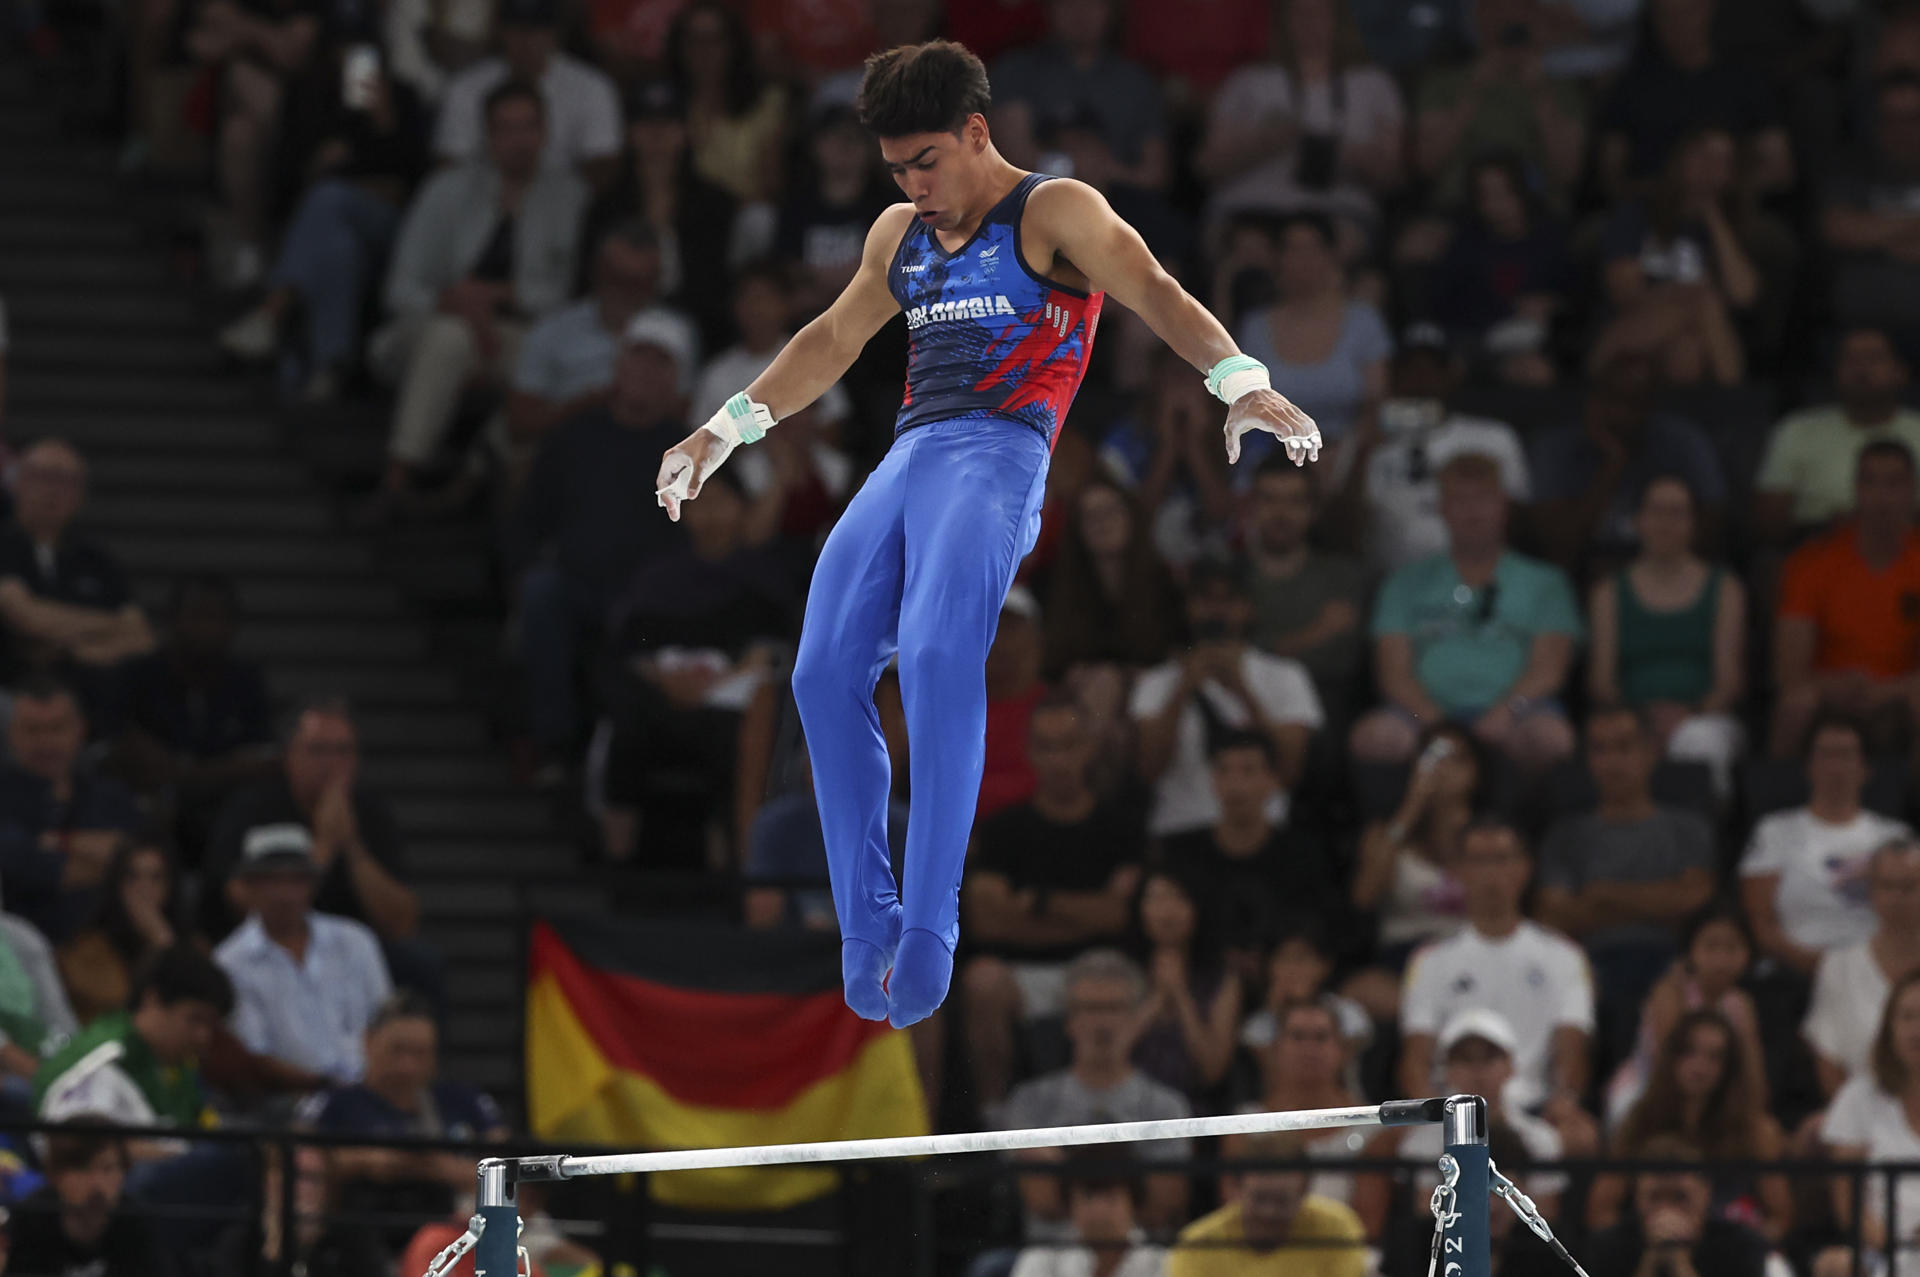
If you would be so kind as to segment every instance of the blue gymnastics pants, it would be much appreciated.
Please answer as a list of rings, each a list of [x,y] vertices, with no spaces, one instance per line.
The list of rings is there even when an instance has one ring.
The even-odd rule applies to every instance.
[[[900,436],[833,528],[814,570],[792,684],[805,731],[842,941],[847,1004],[866,1019],[887,1019],[899,1028],[928,1016],[945,1000],[958,933],[959,889],[984,766],[985,662],[1016,567],[1037,539],[1049,460],[1048,442],[1029,426],[1001,417],[966,416],[915,427]],[[893,878],[886,835],[891,766],[872,696],[878,678],[896,652],[910,747],[911,799],[902,885]]]

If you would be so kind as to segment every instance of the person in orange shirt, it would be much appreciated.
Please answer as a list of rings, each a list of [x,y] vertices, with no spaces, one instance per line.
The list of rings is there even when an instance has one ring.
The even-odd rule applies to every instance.
[[[1878,440],[1861,449],[1856,466],[1854,518],[1796,551],[1785,564],[1775,635],[1774,658],[1778,696],[1770,743],[1776,757],[1794,757],[1811,722],[1823,709],[1851,715],[1866,723],[1869,752],[1884,753],[1920,744],[1914,725],[1920,718],[1920,532],[1915,531],[1916,465],[1913,453],[1897,440]]]

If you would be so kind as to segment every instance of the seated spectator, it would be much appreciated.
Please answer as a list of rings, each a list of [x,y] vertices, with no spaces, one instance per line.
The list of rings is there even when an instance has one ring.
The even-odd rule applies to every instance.
[[[1514,1076],[1502,1095],[1506,1105],[1539,1113],[1557,1129],[1570,1148],[1591,1147],[1592,1121],[1579,1107],[1588,1081],[1590,1043],[1595,1024],[1593,981],[1581,950],[1567,938],[1528,919],[1521,911],[1531,873],[1530,856],[1519,834],[1509,825],[1487,820],[1466,831],[1458,869],[1466,897],[1468,926],[1452,939],[1434,942],[1418,952],[1410,966],[1401,1011],[1402,1047],[1399,1080],[1405,1095],[1426,1094],[1437,1080],[1436,1036],[1455,1015],[1472,1008],[1498,1012],[1514,1030]]]
[[[626,148],[613,181],[596,196],[587,214],[587,242],[597,242],[610,228],[637,220],[653,231],[660,253],[659,295],[667,303],[696,318],[703,345],[716,349],[729,335],[729,265],[742,257],[738,200],[693,171],[685,106],[680,90],[668,79],[651,79],[634,85],[626,99]]]
[[[1785,1155],[1785,1138],[1778,1122],[1766,1111],[1762,1065],[1752,1054],[1748,1036],[1717,1010],[1702,1007],[1683,1016],[1663,1039],[1645,1091],[1614,1129],[1610,1152],[1620,1159],[1652,1156],[1646,1150],[1658,1140],[1680,1140],[1696,1148],[1713,1162],[1775,1161]],[[1720,1172],[1712,1176],[1712,1214],[1757,1228],[1772,1242],[1782,1241],[1791,1227],[1794,1210],[1792,1189],[1784,1176]],[[1597,1233],[1620,1223],[1628,1187],[1625,1175],[1598,1176],[1587,1205],[1587,1225]]]
[[[35,1080],[39,1118],[53,1123],[83,1114],[98,1114],[121,1126],[191,1128],[202,1125],[206,1110],[198,1067],[234,1004],[234,987],[222,969],[190,945],[178,944],[149,957],[136,973],[127,1011],[109,1013],[96,1018],[43,1064]]]
[[[1857,326],[1839,336],[1833,374],[1835,403],[1801,410],[1782,419],[1771,435],[1757,477],[1753,519],[1756,531],[1770,541],[1785,542],[1798,534],[1818,530],[1847,516],[1853,509],[1859,455],[1864,446],[1882,439],[1895,439],[1920,456],[1920,414],[1902,403],[1909,381],[1909,367],[1887,330]]]
[[[1146,510],[1119,484],[1096,471],[1081,488],[1048,578],[1046,596],[1047,633],[1046,672],[1054,681],[1102,673],[1127,684],[1136,668],[1157,665],[1166,659],[1179,634],[1180,594],[1171,572],[1155,550]]]
[[[63,1128],[46,1137],[47,1184],[12,1209],[8,1222],[7,1267],[21,1274],[91,1274],[100,1277],[172,1277],[181,1271],[175,1255],[152,1235],[143,1208],[129,1203],[124,1192],[131,1163],[124,1141],[87,1128],[110,1123],[104,1116],[78,1115]]]
[[[1065,1190],[1075,1246],[1040,1246],[1020,1252],[1010,1277],[1166,1277],[1167,1253],[1159,1247],[1148,1244],[1136,1221],[1138,1186],[1136,1178],[1119,1163],[1112,1178],[1078,1175],[1067,1178]]]
[[[1501,483],[1511,504],[1524,508],[1532,499],[1528,460],[1518,435],[1508,424],[1451,412],[1446,403],[1460,384],[1460,367],[1444,333],[1431,323],[1418,323],[1407,328],[1391,368],[1391,397],[1381,407],[1381,436],[1370,447],[1363,443],[1364,461],[1349,478],[1349,485],[1359,487],[1365,510],[1363,540],[1370,565],[1387,572],[1447,550],[1448,532],[1440,512],[1439,473],[1456,455],[1481,454],[1497,462]]]
[[[1860,943],[1824,952],[1815,970],[1812,995],[1800,1033],[1813,1052],[1822,1092],[1831,1097],[1849,1077],[1870,1071],[1872,1047],[1891,987],[1911,971],[1920,970],[1920,842],[1902,835],[1875,850],[1867,866],[1867,896],[1877,923],[1871,936]]]
[[[121,564],[107,548],[71,527],[85,500],[86,466],[79,454],[64,441],[49,439],[28,447],[19,457],[13,487],[13,520],[0,530],[0,618],[8,627],[0,672],[10,684],[31,670],[56,670],[82,690],[89,711],[105,728],[110,688],[108,669],[152,650],[155,641],[145,613],[132,598]]]
[[[780,191],[788,102],[784,87],[762,76],[756,68],[750,34],[741,15],[718,0],[693,0],[675,17],[667,38],[666,63],[686,105],[693,171],[747,206],[767,200]],[[772,232],[769,215],[759,245]]]
[[[1349,1107],[1362,1101],[1346,1079],[1349,1070],[1348,1047],[1338,1002],[1328,995],[1281,1003],[1269,1016],[1271,1036],[1261,1051],[1263,1082],[1253,1104],[1242,1106],[1242,1111],[1282,1111],[1297,1109]],[[1353,1130],[1336,1128],[1305,1139],[1301,1150],[1308,1158],[1336,1164],[1352,1160],[1356,1154]],[[1353,1176],[1336,1170],[1315,1172],[1308,1187],[1312,1195],[1351,1205],[1354,1194]],[[1248,1136],[1226,1136],[1221,1143],[1222,1156],[1243,1156]]]
[[[1496,1011],[1470,1007],[1451,1016],[1438,1038],[1446,1094],[1477,1094],[1487,1098],[1489,1127],[1510,1130],[1527,1156],[1524,1162],[1557,1162],[1566,1154],[1561,1135],[1553,1126],[1505,1100],[1513,1074],[1517,1041],[1512,1023]],[[1409,1204],[1424,1216],[1438,1177],[1434,1169],[1444,1151],[1445,1135],[1437,1125],[1391,1128],[1368,1140],[1360,1156],[1369,1159],[1396,1159],[1416,1167]],[[1370,1237],[1381,1237],[1387,1229],[1392,1183],[1388,1174],[1361,1175],[1354,1191],[1354,1206]],[[1519,1182],[1550,1223],[1557,1220],[1568,1180],[1562,1172],[1530,1174]]]
[[[1099,466],[1132,492],[1159,556],[1179,572],[1200,558],[1230,553],[1235,500],[1232,468],[1220,446],[1215,423],[1217,409],[1202,383],[1194,383],[1191,367],[1168,347],[1157,342],[1147,361],[1147,373],[1135,413],[1123,416],[1099,442]]]
[[[1349,737],[1354,757],[1363,762],[1401,762],[1413,757],[1421,732],[1447,720],[1470,724],[1473,735],[1528,769],[1544,769],[1573,752],[1573,731],[1556,699],[1566,680],[1583,627],[1568,579],[1558,568],[1510,551],[1506,541],[1507,502],[1497,461],[1483,454],[1462,452],[1439,469],[1440,511],[1449,535],[1449,552],[1414,561],[1388,576],[1374,608],[1375,675],[1387,705],[1360,718]]]
[[[298,309],[304,324],[304,348],[299,353],[303,400],[321,403],[335,398],[359,366],[365,303],[392,246],[407,196],[425,172],[428,112],[420,97],[380,58],[364,81],[345,72],[317,77],[321,92],[296,95],[281,152],[303,184],[260,303],[220,331],[217,342],[227,355],[246,362],[268,362],[278,354],[290,319]]]
[[[1426,731],[1397,810],[1389,820],[1372,820],[1362,832],[1350,894],[1354,908],[1376,918],[1376,955],[1398,986],[1398,978],[1412,952],[1427,941],[1449,938],[1459,930],[1465,918],[1465,898],[1457,876],[1463,834],[1484,806],[1493,781],[1492,764],[1483,747],[1464,727],[1442,723]]]
[[[1497,383],[1526,386],[1550,385],[1559,378],[1549,346],[1552,326],[1574,292],[1573,259],[1566,228],[1548,207],[1519,154],[1508,152],[1482,156],[1469,166],[1466,179],[1466,210],[1457,217],[1435,270],[1431,304],[1431,316],[1466,354],[1471,364],[1490,373]]]
[[[1298,662],[1313,680],[1314,690],[1332,723],[1344,721],[1356,696],[1366,654],[1363,620],[1370,590],[1369,573],[1358,561],[1342,553],[1322,551],[1309,543],[1309,532],[1317,512],[1319,489],[1315,470],[1295,466],[1277,453],[1264,460],[1254,475],[1246,531],[1253,613],[1253,644],[1273,656]]]
[[[1807,735],[1806,766],[1809,796],[1805,806],[1769,814],[1756,823],[1740,866],[1741,896],[1761,954],[1808,978],[1825,951],[1859,944],[1871,937],[1876,922],[1867,904],[1866,886],[1872,853],[1890,841],[1911,835],[1905,823],[1864,808],[1861,800],[1869,774],[1861,730],[1847,719],[1831,718],[1817,722]]]
[[[1782,191],[1794,181],[1794,161],[1788,136],[1780,120],[1778,100],[1765,78],[1722,56],[1715,46],[1714,29],[1717,0],[1649,0],[1649,33],[1625,73],[1615,81],[1599,113],[1599,176],[1608,194],[1614,198],[1652,183],[1687,136],[1707,127],[1726,131],[1748,156],[1746,184],[1760,194]]]
[[[1213,925],[1219,897],[1191,866],[1161,867],[1148,870],[1131,907],[1132,946],[1148,976],[1149,994],[1133,1056],[1134,1064],[1150,1077],[1212,1108],[1220,1093],[1233,1057],[1243,985],[1235,967],[1222,952],[1222,937]]]
[[[292,1191],[294,1232],[291,1237],[284,1236],[285,1170],[282,1145],[270,1144],[261,1148],[260,1209],[230,1226],[213,1244],[205,1260],[205,1277],[249,1277],[264,1267],[271,1272],[284,1256],[306,1277],[359,1277],[383,1270],[391,1261],[391,1252],[360,1222],[331,1217],[326,1150],[308,1145],[291,1145],[294,1176]],[[523,1218],[531,1219],[532,1212],[523,1207]]]
[[[1059,147],[1058,131],[1083,121],[1091,125],[1092,145],[1076,152],[1075,176],[1100,187],[1119,185],[1157,191],[1167,188],[1171,172],[1161,86],[1147,69],[1114,50],[1110,38],[1120,6],[1113,0],[1051,0],[1045,6],[1049,29],[1045,39],[1003,54],[993,63],[994,107],[991,118],[996,145],[1013,163],[1026,168],[1049,168],[1044,154]],[[1094,160],[1083,172],[1081,161]]]
[[[1915,197],[1920,194],[1920,73],[1909,69],[1887,74],[1874,85],[1872,143],[1839,165],[1826,190],[1820,227],[1826,248],[1832,256],[1831,305],[1835,317],[1845,328],[1876,327],[1888,333],[1902,353],[1912,350],[1920,332],[1920,310],[1915,309],[1916,281],[1920,281],[1920,212],[1915,211]]]
[[[1348,1089],[1358,1094],[1357,1062],[1373,1038],[1373,1017],[1352,998],[1330,991],[1337,961],[1328,921],[1316,915],[1295,915],[1283,924],[1266,959],[1263,1004],[1246,1016],[1240,1032],[1240,1044],[1258,1058],[1264,1090],[1270,1091],[1280,1084],[1276,1080],[1277,1058],[1271,1054],[1280,1034],[1280,1022],[1293,1003],[1308,1002],[1325,1006],[1333,1015],[1343,1062],[1339,1075]],[[1331,1105],[1304,1103],[1273,1106],[1277,1108],[1307,1108]]]
[[[1755,959],[1756,949],[1744,914],[1735,902],[1721,899],[1695,914],[1689,921],[1680,959],[1655,983],[1641,1010],[1634,1053],[1623,1061],[1608,1084],[1603,1113],[1609,1126],[1617,1126],[1646,1090],[1659,1053],[1674,1027],[1691,1012],[1710,1009],[1720,1015],[1740,1036],[1745,1062],[1754,1070],[1749,1087],[1762,1109],[1766,1104],[1768,1085],[1763,1066],[1765,1058],[1755,1001],[1741,985]]]
[[[245,921],[215,951],[214,957],[233,982],[236,998],[231,1029],[248,1050],[319,1078],[344,1083],[359,1081],[364,1071],[364,1034],[376,1010],[391,992],[391,981],[375,935],[361,923],[315,911],[313,906],[320,870],[314,861],[312,837],[302,824],[260,825],[248,831],[233,880],[248,909]]]
[[[508,1138],[507,1124],[491,1098],[478,1090],[438,1078],[438,1033],[432,1008],[415,995],[400,993],[389,998],[376,1009],[366,1027],[363,1080],[310,1097],[298,1113],[301,1124],[323,1133],[386,1140],[414,1138],[492,1143]],[[386,1147],[334,1147],[325,1154],[332,1210],[357,1213],[441,1216],[453,1210],[459,1195],[471,1190],[473,1158],[455,1151],[416,1151]],[[412,1226],[404,1226],[398,1238],[387,1239],[396,1247],[404,1244]]]
[[[1331,462],[1354,438],[1363,438],[1377,426],[1378,407],[1386,392],[1388,361],[1393,352],[1392,339],[1379,312],[1367,302],[1351,298],[1340,262],[1332,223],[1318,214],[1300,214],[1288,219],[1279,232],[1274,305],[1251,314],[1236,333],[1242,351],[1268,366],[1273,386],[1314,420],[1328,446]],[[1243,444],[1242,467],[1259,462],[1278,445],[1269,434],[1262,443],[1249,434]]]
[[[1014,1088],[992,1124],[1001,1129],[1026,1129],[1099,1122],[1157,1120],[1188,1117],[1193,1110],[1184,1096],[1148,1078],[1129,1062],[1142,1011],[1148,1000],[1147,981],[1137,966],[1113,949],[1089,949],[1072,962],[1066,976],[1066,1030],[1073,1054],[1068,1068],[1025,1081]],[[1025,1216],[1025,1239],[1030,1245],[1072,1241],[1060,1176],[1024,1175],[1018,1181]],[[1141,1220],[1149,1228],[1170,1228],[1186,1216],[1188,1183],[1180,1172],[1147,1172]],[[1182,1164],[1190,1159],[1190,1140],[1168,1139],[1140,1144],[1137,1154],[1144,1164]],[[1065,1148],[1042,1148],[1012,1153],[1014,1163],[1056,1164],[1068,1159]]]
[[[545,131],[537,146],[540,166],[551,171],[586,177],[592,185],[602,186],[614,167],[620,147],[620,100],[617,86],[605,72],[568,54],[560,48],[561,7],[552,0],[500,0],[496,19],[501,53],[466,68],[447,83],[440,107],[432,146],[437,160],[471,164],[492,148],[494,94],[508,82],[534,87],[543,108]]]
[[[87,723],[73,692],[52,680],[37,676],[16,689],[7,728],[9,762],[0,767],[0,882],[4,882],[7,907],[56,943],[62,942],[93,913],[109,860],[122,840],[140,827],[141,817],[132,794],[116,780],[98,774],[83,759]]]
[[[1237,69],[1213,96],[1195,167],[1210,184],[1209,219],[1216,223],[1233,214],[1250,211],[1283,215],[1312,210],[1334,219],[1349,261],[1371,242],[1380,224],[1380,201],[1396,192],[1403,176],[1404,106],[1392,76],[1369,62],[1347,9],[1333,0],[1290,0],[1270,18],[1266,60]]]
[[[1920,1020],[1920,970],[1894,981],[1875,1038],[1869,1069],[1852,1076],[1835,1095],[1822,1120],[1821,1135],[1833,1160],[1839,1163],[1909,1163],[1920,1157],[1920,1130],[1908,1112],[1920,1099]],[[1882,1177],[1872,1175],[1860,1187],[1857,1198],[1854,1177],[1836,1174],[1831,1180],[1836,1221],[1842,1231],[1856,1227],[1867,1251],[1883,1249],[1889,1241],[1885,1204],[1890,1192]],[[1895,1218],[1913,1218],[1920,1209],[1920,1183],[1901,1175],[1891,1192]],[[1817,1256],[1813,1270],[1822,1277],[1832,1277],[1845,1271],[1853,1256],[1835,1247]]]
[[[154,842],[131,838],[122,841],[107,864],[101,884],[99,906],[91,921],[57,948],[59,975],[71,997],[75,1014],[84,1025],[103,1015],[128,1009],[135,973],[154,955],[173,946],[184,930],[178,899],[176,869],[165,848]]]
[[[799,787],[767,799],[755,814],[747,841],[744,867],[743,920],[748,927],[762,929],[793,925],[813,930],[838,931],[838,921],[830,889],[829,871],[809,758],[802,749],[798,761],[805,774]],[[891,861],[897,880],[904,866],[907,805],[894,799],[888,804],[888,838]],[[979,1087],[979,1064],[974,1065],[975,1083]],[[1022,864],[1042,863],[1043,857]]]
[[[971,956],[961,969],[968,1051],[975,1092],[983,1106],[999,1102],[1011,1084],[1017,1022],[1061,1015],[1067,1004],[1066,978],[1072,956],[1092,945],[1119,943],[1128,933],[1130,908],[1141,881],[1142,838],[1138,813],[1118,802],[1101,800],[1089,783],[1095,748],[1083,712],[1071,698],[1056,692],[1035,706],[1029,720],[1027,751],[1036,784],[1030,797],[977,822],[961,893]]]
[[[844,105],[817,106],[808,120],[808,172],[782,197],[773,244],[775,258],[792,264],[796,324],[821,313],[851,280],[860,262],[867,233],[874,219],[890,202],[870,157],[871,141],[853,109]]]
[[[117,745],[118,762],[132,785],[171,818],[172,831],[197,860],[220,808],[238,787],[270,776],[277,762],[268,688],[259,664],[235,654],[240,605],[232,582],[218,576],[184,578],[175,587],[166,640],[158,650],[137,660],[127,673],[125,719]]]
[[[1745,590],[1738,578],[1719,564],[1706,563],[1695,551],[1695,504],[1693,491],[1678,477],[1657,476],[1642,489],[1635,524],[1640,550],[1629,564],[1591,590],[1589,608],[1592,638],[1588,664],[1588,689],[1594,705],[1627,707],[1645,716],[1658,750],[1671,759],[1703,762],[1712,772],[1716,793],[1724,800],[1731,795],[1733,769],[1744,743],[1744,732],[1733,714],[1745,692],[1747,619]]]
[[[1694,541],[1706,545],[1716,544],[1728,494],[1718,457],[1705,433],[1692,422],[1652,406],[1659,374],[1651,353],[1623,348],[1595,366],[1580,422],[1557,426],[1536,436],[1532,448],[1532,474],[1536,516],[1547,555],[1565,569],[1589,576],[1630,559],[1637,549],[1636,514],[1648,485],[1657,477],[1673,476],[1685,484],[1694,502]]]
[[[1591,1240],[1593,1277],[1634,1277],[1637,1273],[1696,1274],[1700,1277],[1761,1277],[1768,1270],[1770,1248],[1767,1239],[1749,1225],[1713,1214],[1713,1181],[1703,1169],[1689,1172],[1644,1172],[1635,1179],[1633,1214]],[[1700,1162],[1702,1151],[1680,1137],[1664,1136],[1650,1139],[1637,1148],[1635,1156],[1657,1162]]]
[[[1596,710],[1585,726],[1585,763],[1599,797],[1592,813],[1562,815],[1551,827],[1541,848],[1536,909],[1541,922],[1582,942],[1606,1002],[1624,1027],[1633,1024],[1643,997],[1676,957],[1683,921],[1711,899],[1717,862],[1713,832],[1699,813],[1656,804],[1650,783],[1657,760],[1656,742],[1646,722],[1632,709]]]
[[[1777,697],[1772,728],[1772,751],[1776,757],[1790,757],[1800,749],[1809,724],[1824,710],[1849,714],[1863,721],[1869,748],[1880,754],[1920,748],[1920,611],[1910,604],[1920,585],[1920,530],[1915,529],[1915,454],[1891,438],[1866,445],[1858,455],[1854,519],[1795,551],[1784,567],[1773,644]]]
[[[1220,807],[1208,774],[1207,740],[1211,731],[1255,731],[1270,742],[1277,785],[1269,815],[1275,825],[1286,823],[1289,792],[1300,781],[1311,736],[1325,722],[1321,706],[1305,670],[1298,662],[1267,654],[1248,641],[1254,614],[1245,565],[1237,561],[1196,562],[1187,580],[1186,619],[1192,643],[1185,653],[1142,674],[1134,686],[1129,710],[1138,730],[1137,773],[1156,788],[1148,830],[1157,837],[1205,829],[1219,818]]]
[[[391,320],[371,339],[370,360],[379,376],[398,385],[383,488],[388,506],[412,492],[421,471],[438,453],[452,426],[463,392],[471,380],[500,386],[510,377],[526,328],[566,302],[573,292],[587,187],[567,169],[541,169],[541,148],[550,131],[540,91],[523,81],[511,80],[490,89],[485,97],[485,154],[439,170],[423,185],[405,214],[386,277],[384,299]],[[451,102],[441,119],[454,117]]]
[[[1415,99],[1414,152],[1418,174],[1432,182],[1432,202],[1442,208],[1460,205],[1468,196],[1468,175],[1475,160],[1488,153],[1507,152],[1517,155],[1550,203],[1562,208],[1581,172],[1586,146],[1586,110],[1577,87],[1544,77],[1534,6],[1522,0],[1478,0],[1472,7],[1471,27],[1478,53],[1469,65],[1443,63],[1422,68]]]
[[[1350,1207],[1309,1194],[1307,1172],[1260,1170],[1234,1175],[1228,1203],[1181,1229],[1168,1269],[1168,1277],[1361,1277],[1367,1270],[1364,1228]],[[1278,1160],[1300,1157],[1304,1147],[1302,1137],[1286,1134],[1249,1135],[1239,1150],[1244,1158]]]
[[[576,689],[579,658],[602,636],[614,594],[644,564],[678,543],[684,531],[631,498],[657,469],[661,453],[685,436],[681,377],[694,358],[681,329],[641,315],[630,324],[615,363],[613,388],[606,404],[560,424],[540,450],[523,492],[517,518],[522,562],[530,564],[520,584],[519,621],[521,657],[527,668],[528,710],[538,762],[548,781],[558,781],[580,742],[581,723]]]
[[[1032,713],[1051,691],[1041,676],[1045,638],[1040,607],[1030,588],[1015,583],[1004,602],[986,662],[987,718],[984,740],[985,759],[976,814],[978,821],[1034,795],[1036,775],[1029,761],[1029,726]]]
[[[30,923],[10,913],[0,913],[0,1095],[30,1107],[33,1094],[32,1085],[46,1054],[62,1046],[79,1028],[50,945]]]

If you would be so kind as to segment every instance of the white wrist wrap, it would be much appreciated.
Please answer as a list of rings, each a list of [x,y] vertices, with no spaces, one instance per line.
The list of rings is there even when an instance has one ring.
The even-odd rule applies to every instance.
[[[758,442],[776,422],[766,405],[750,399],[743,391],[732,397],[704,424],[705,428],[733,447]]]
[[[1234,355],[1220,361],[1208,374],[1206,380],[1208,390],[1229,406],[1249,392],[1271,388],[1269,373],[1265,366],[1247,355]]]

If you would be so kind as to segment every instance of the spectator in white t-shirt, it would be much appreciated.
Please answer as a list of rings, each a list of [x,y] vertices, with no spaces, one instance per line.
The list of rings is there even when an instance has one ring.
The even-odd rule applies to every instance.
[[[1879,847],[1869,860],[1867,897],[1878,924],[1872,937],[1859,943],[1825,952],[1816,969],[1811,1000],[1801,1033],[1813,1051],[1822,1091],[1831,1097],[1849,1077],[1868,1071],[1873,1043],[1892,984],[1920,967],[1920,841],[1903,835]]]
[[[1201,560],[1191,570],[1185,613],[1192,641],[1185,653],[1143,674],[1135,685],[1129,710],[1138,730],[1137,768],[1141,778],[1156,786],[1148,832],[1160,837],[1209,827],[1221,814],[1209,766],[1209,738],[1227,730],[1259,732],[1271,740],[1281,791],[1275,798],[1274,823],[1285,824],[1288,794],[1300,778],[1311,737],[1325,719],[1311,679],[1298,662],[1264,653],[1249,641],[1253,612],[1245,566],[1237,561]]]
[[[1851,1077],[1836,1094],[1822,1121],[1822,1136],[1835,1162],[1920,1163],[1920,1134],[1909,1114],[1920,1107],[1920,970],[1899,979],[1890,991],[1871,1053],[1870,1068]],[[1879,1252],[1886,1243],[1887,1224],[1883,1214],[1887,1186],[1877,1175],[1864,1183],[1864,1204],[1855,1200],[1852,1176],[1835,1175],[1832,1180],[1836,1221],[1843,1236],[1854,1226],[1854,1209],[1865,1206],[1860,1235],[1870,1251]],[[1920,1175],[1900,1175],[1896,1182],[1894,1209],[1908,1240],[1920,1215]],[[1816,1258],[1814,1277],[1833,1277],[1851,1271],[1851,1254],[1831,1248]],[[1906,1277],[1914,1271],[1908,1250],[1896,1271]]]
[[[1509,1107],[1539,1112],[1566,1137],[1593,1124],[1578,1106],[1589,1079],[1589,1042],[1595,1025],[1594,990],[1585,955],[1573,941],[1525,918],[1521,907],[1531,875],[1532,861],[1518,831],[1505,823],[1483,819],[1464,836],[1457,872],[1466,897],[1468,925],[1452,938],[1430,944],[1416,954],[1409,967],[1401,1011],[1402,1048],[1400,1082],[1404,1095],[1426,1094],[1437,1080],[1435,1047],[1438,1033],[1456,1014],[1469,1009],[1489,1009],[1502,1015],[1515,1030],[1514,1075],[1503,1098]]]
[[[1860,728],[1848,720],[1833,718],[1818,722],[1809,734],[1807,773],[1811,793],[1805,806],[1768,815],[1757,824],[1740,868],[1743,898],[1761,953],[1806,976],[1811,974],[1824,951],[1865,941],[1874,929],[1874,918],[1867,902],[1867,867],[1874,849],[1910,831],[1904,823],[1865,809],[1861,802],[1869,772]]]
[[[559,50],[560,10],[556,0],[502,0],[497,23],[502,55],[483,60],[452,78],[445,87],[432,146],[439,160],[467,161],[480,156],[484,143],[482,104],[493,89],[510,78],[536,85],[545,101],[548,124],[542,163],[548,169],[570,169],[598,188],[613,176],[621,151],[624,131],[619,93],[614,81],[602,71]]]
[[[1138,1178],[1120,1158],[1110,1155],[1100,1161],[1113,1164],[1102,1174],[1096,1172],[1067,1179],[1065,1191],[1076,1246],[1043,1245],[1020,1251],[1010,1277],[1166,1277],[1167,1251],[1149,1243],[1136,1221],[1139,1189]]]
[[[1504,423],[1450,412],[1445,404],[1460,380],[1460,365],[1439,325],[1418,322],[1405,331],[1391,370],[1392,394],[1379,411],[1383,440],[1373,446],[1364,461],[1365,546],[1370,563],[1384,572],[1448,550],[1450,537],[1439,510],[1439,472],[1451,457],[1472,452],[1486,456],[1496,462],[1502,486],[1512,506],[1523,507],[1530,501],[1530,474],[1524,449],[1516,432]]]

